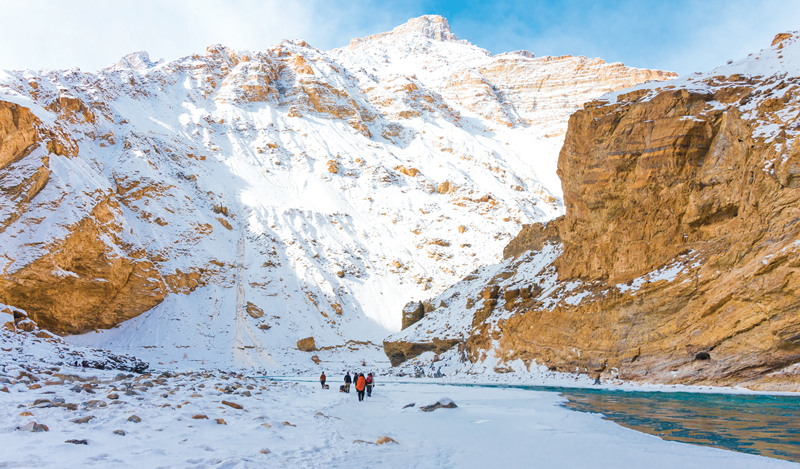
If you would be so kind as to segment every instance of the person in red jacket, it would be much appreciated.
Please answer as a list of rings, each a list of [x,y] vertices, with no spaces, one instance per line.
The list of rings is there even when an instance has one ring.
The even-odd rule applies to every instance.
[[[374,381],[373,374],[369,373],[366,379],[366,393],[367,397],[371,397],[371,393],[373,388]]]
[[[365,390],[366,384],[366,380],[363,374],[359,374],[357,379],[356,382],[356,389],[358,396],[358,400],[363,402]]]
[[[322,388],[324,389],[325,384],[326,380],[326,376],[323,371],[320,377],[320,380]]]

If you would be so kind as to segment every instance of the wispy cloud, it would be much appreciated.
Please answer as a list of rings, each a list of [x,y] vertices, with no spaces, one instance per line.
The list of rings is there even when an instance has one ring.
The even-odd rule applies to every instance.
[[[351,38],[388,30],[415,16],[438,13],[448,18],[456,34],[494,53],[525,48],[539,55],[587,55],[634,66],[675,70],[682,73],[705,70],[765,47],[777,32],[800,28],[800,3],[775,0],[710,2],[693,0],[596,2],[592,1],[497,0],[490,2],[471,0],[411,0],[399,2],[324,0],[295,1],[275,0],[72,0],[0,0],[4,23],[0,36],[0,69],[80,67],[91,71],[111,64],[130,51],[147,50],[153,58],[173,59],[202,51],[210,44],[221,43],[237,49],[261,50],[288,38],[299,38],[322,50],[346,45]]]
[[[115,63],[123,54],[146,49],[153,58],[172,59],[203,51],[209,45],[219,43],[238,49],[261,50],[278,43],[283,39],[303,39],[316,47],[324,49],[346,45],[351,37],[378,27],[388,29],[407,20],[403,13],[393,8],[380,9],[375,3],[343,2],[317,0],[301,2],[274,0],[124,0],[116,1],[94,0],[54,1],[38,0],[0,0],[0,9],[3,13],[4,24],[0,34],[0,68],[9,69],[34,68],[69,68],[77,66],[87,70],[93,70]]]

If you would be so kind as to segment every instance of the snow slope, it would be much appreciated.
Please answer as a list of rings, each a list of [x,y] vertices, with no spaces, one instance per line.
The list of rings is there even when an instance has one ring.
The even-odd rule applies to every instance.
[[[49,182],[23,214],[0,233],[0,270],[8,276],[43,256],[96,207],[110,199],[118,201],[119,247],[109,246],[119,258],[142,252],[163,275],[197,275],[199,282],[172,287],[162,304],[114,328],[68,338],[71,343],[130,353],[155,363],[188,366],[209,362],[235,366],[275,366],[310,359],[295,351],[297,340],[311,336],[326,353],[361,348],[373,358],[382,337],[400,328],[400,311],[405,302],[438,293],[475,268],[499,261],[502,249],[523,224],[550,219],[564,213],[554,166],[570,112],[607,91],[650,80],[672,78],[670,73],[642,70],[582,57],[532,57],[531,53],[495,55],[454,37],[443,17],[419,17],[389,33],[353,41],[349,47],[325,53],[301,41],[287,41],[261,52],[236,51],[220,46],[171,62],[153,61],[143,52],[128,55],[112,67],[91,73],[78,70],[0,71],[0,99],[30,108],[46,128],[63,135],[78,148],[77,156],[59,156],[42,147],[5,170],[20,181],[36,160],[49,157]],[[7,219],[15,209],[11,196],[0,196],[0,218]],[[54,266],[54,275],[76,275]]]

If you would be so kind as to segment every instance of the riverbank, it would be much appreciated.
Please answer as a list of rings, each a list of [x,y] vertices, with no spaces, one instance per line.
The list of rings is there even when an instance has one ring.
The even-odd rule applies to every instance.
[[[418,381],[413,383],[381,383],[367,402],[358,402],[354,393],[339,393],[334,381],[330,389],[322,390],[316,381],[277,381],[221,372],[155,373],[142,375],[60,366],[5,364],[2,372],[8,392],[1,394],[2,419],[0,426],[5,447],[14,449],[0,456],[1,464],[10,467],[83,467],[88,465],[124,467],[346,467],[380,463],[381,467],[519,467],[535,462],[546,467],[725,467],[729,468],[796,467],[788,462],[717,449],[670,442],[619,426],[596,415],[571,411],[563,407],[564,398],[555,393],[520,389],[459,386]],[[456,402],[458,408],[421,412],[420,406],[444,396]],[[31,422],[46,426],[48,431],[34,432],[23,430]],[[398,443],[374,444],[384,435]]]

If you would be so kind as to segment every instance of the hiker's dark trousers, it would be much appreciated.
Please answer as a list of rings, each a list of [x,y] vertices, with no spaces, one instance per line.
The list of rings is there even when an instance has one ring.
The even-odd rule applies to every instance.
[[[371,385],[366,385],[366,392],[368,397],[372,395],[371,394],[373,386]]]
[[[358,396],[358,400],[361,401],[365,398],[364,397],[365,391],[363,390],[359,391],[357,391]]]

